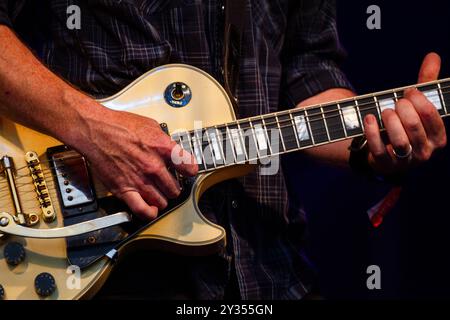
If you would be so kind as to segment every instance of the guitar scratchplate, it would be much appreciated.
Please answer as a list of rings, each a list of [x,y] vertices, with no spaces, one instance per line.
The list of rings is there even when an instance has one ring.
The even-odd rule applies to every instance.
[[[89,212],[95,211],[98,207],[95,194],[85,158],[77,152],[65,146],[59,146],[47,149],[47,155],[51,162],[54,171],[55,181],[58,187],[59,194],[63,209],[63,215],[67,217]]]

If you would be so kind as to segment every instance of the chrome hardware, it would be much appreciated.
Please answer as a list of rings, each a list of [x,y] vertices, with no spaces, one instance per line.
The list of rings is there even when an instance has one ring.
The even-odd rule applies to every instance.
[[[5,225],[0,225],[0,232],[13,235],[30,238],[39,238],[46,239],[63,238],[81,235],[127,222],[131,222],[131,216],[126,212],[120,212],[114,214],[99,218],[59,228],[47,229],[38,229],[25,227],[15,223],[9,223]],[[11,215],[3,211],[0,215],[0,222],[4,219],[13,220]]]
[[[14,166],[13,159],[5,155],[1,160],[1,165],[6,177],[10,191],[11,196],[15,209],[14,221],[18,222],[21,225],[36,225],[39,221],[39,216],[33,213],[29,214],[23,213],[14,177]]]
[[[39,158],[36,152],[32,151],[26,152],[26,162],[27,162],[31,177],[32,177],[36,192],[38,197],[37,198],[40,204],[43,219],[47,222],[51,222],[56,219],[56,215],[51,198],[49,195],[48,189],[43,173]]]
[[[109,251],[106,255],[110,260],[115,261],[117,260],[118,255],[118,251],[115,249],[113,249]]]
[[[4,227],[8,225],[10,220],[8,220],[10,219],[6,217],[2,217],[0,220],[0,226],[3,226]]]
[[[92,188],[86,162],[83,156],[72,150],[66,150],[64,151],[55,153],[50,156],[55,172],[56,180],[64,208],[65,209],[93,204],[95,201],[95,196],[94,191]]]

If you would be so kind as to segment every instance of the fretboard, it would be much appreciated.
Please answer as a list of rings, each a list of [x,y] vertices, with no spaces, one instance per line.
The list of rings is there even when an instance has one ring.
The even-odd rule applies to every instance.
[[[325,104],[313,106],[303,109],[294,109],[265,115],[242,119],[233,122],[192,131],[180,132],[172,135],[172,139],[178,143],[187,151],[195,156],[201,173],[237,164],[257,163],[264,159],[291,152],[335,142],[363,135],[364,131],[364,124],[363,119],[370,114],[375,116],[381,129],[385,129],[380,115],[387,109],[395,109],[395,103],[403,97],[404,90],[408,88],[416,88],[423,93],[443,117],[450,115],[450,78],[424,84],[390,90]]]

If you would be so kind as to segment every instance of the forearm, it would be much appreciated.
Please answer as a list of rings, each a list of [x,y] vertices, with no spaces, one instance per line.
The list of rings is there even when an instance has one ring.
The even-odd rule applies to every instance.
[[[34,129],[48,134],[68,143],[72,143],[76,138],[76,129],[81,124],[85,115],[94,116],[102,111],[103,107],[92,99],[74,88],[47,69],[15,35],[8,27],[0,26],[0,37],[2,45],[0,49],[0,115]]]
[[[345,141],[339,142],[305,150],[304,153],[322,162],[328,163],[339,166],[347,166],[350,153],[348,149],[351,143],[350,139]],[[351,90],[337,88],[335,89],[330,89],[308,99],[303,101],[297,105],[297,108],[302,108],[313,105],[344,99],[355,95]]]

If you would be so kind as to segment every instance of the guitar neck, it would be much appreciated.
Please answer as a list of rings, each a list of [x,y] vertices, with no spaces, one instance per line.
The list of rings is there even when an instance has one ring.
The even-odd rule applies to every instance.
[[[450,78],[442,80],[365,95],[326,104],[313,106],[303,109],[295,109],[238,120],[227,124],[185,132],[176,133],[171,137],[180,145],[195,156],[201,173],[237,164],[256,163],[263,159],[292,152],[360,136],[364,134],[364,124],[363,119],[370,114],[375,116],[381,129],[385,129],[380,114],[387,109],[394,109],[397,101],[403,97],[404,90],[410,88],[416,88],[422,92],[435,107],[442,117],[450,115]]]

